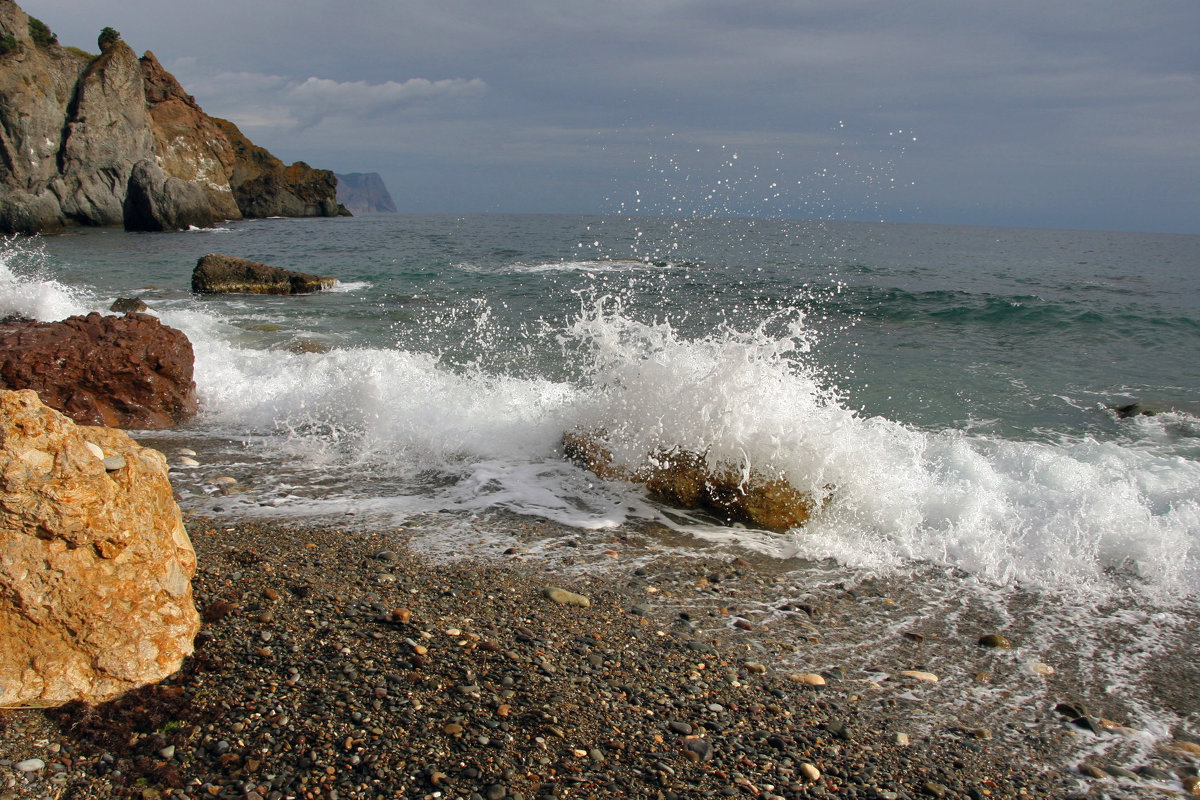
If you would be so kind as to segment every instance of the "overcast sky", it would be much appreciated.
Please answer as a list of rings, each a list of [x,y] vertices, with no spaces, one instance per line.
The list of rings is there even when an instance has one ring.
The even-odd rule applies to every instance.
[[[114,26],[137,52],[152,50],[209,114],[233,119],[252,140],[283,158],[343,172],[380,172],[401,211],[728,214],[1200,233],[1200,2],[1194,0],[1005,0],[1001,2],[898,0],[284,0],[173,2],[158,0],[22,0],[22,8],[50,25],[62,42],[95,52],[100,28]]]

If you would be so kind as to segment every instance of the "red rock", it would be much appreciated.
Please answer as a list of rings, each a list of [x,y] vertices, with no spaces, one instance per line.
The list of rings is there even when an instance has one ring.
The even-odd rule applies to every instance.
[[[171,427],[192,418],[198,410],[193,373],[194,353],[186,336],[149,315],[133,314],[117,317],[94,313],[51,323],[20,321],[0,324],[0,389],[30,389],[36,391],[45,404],[60,411],[77,423],[136,429],[158,429]]]
[[[155,450],[140,447],[124,432],[108,428],[79,426],[41,403],[32,391],[0,391],[0,643],[0,707],[59,705],[77,700],[94,704],[161,679],[178,670],[183,658],[191,653],[199,624],[190,582],[196,567],[195,555],[171,491],[165,458]]]

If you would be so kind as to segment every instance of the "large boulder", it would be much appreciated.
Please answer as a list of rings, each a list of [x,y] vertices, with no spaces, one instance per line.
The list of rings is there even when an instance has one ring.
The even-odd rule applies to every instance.
[[[121,430],[79,426],[41,403],[33,391],[0,391],[0,642],[0,707],[51,706],[77,700],[94,704],[169,676],[191,652],[200,623],[190,584],[196,566],[195,555],[172,494],[165,458],[155,450],[141,447]]]
[[[306,294],[333,287],[338,281],[334,278],[282,269],[246,259],[218,254],[208,254],[199,259],[192,275],[192,291],[200,294],[224,293],[279,294]]]
[[[77,423],[139,429],[158,429],[172,427],[193,417],[199,409],[193,377],[194,354],[191,344],[182,332],[164,325],[155,317],[138,313],[117,317],[94,313],[57,322],[12,321],[0,323],[0,389],[30,389],[37,392],[46,404],[68,415]]]
[[[677,449],[651,453],[643,464],[631,468],[616,464],[600,433],[576,431],[564,435],[564,454],[604,479],[629,481],[644,484],[650,496],[662,502],[688,509],[700,509],[712,514],[727,524],[741,523],[780,533],[804,525],[820,506],[821,498],[795,488],[783,478],[769,476],[754,470],[746,471],[740,465],[710,464],[705,455]]]

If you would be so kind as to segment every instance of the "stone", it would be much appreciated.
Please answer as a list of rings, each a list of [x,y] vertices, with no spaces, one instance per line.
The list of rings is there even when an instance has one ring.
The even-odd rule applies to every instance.
[[[919,670],[904,670],[899,673],[899,675],[919,682],[934,683],[938,682],[938,676],[928,672]]]
[[[77,700],[96,704],[174,673],[191,650],[200,624],[190,582],[196,568],[195,555],[172,494],[165,458],[155,450],[141,447],[121,430],[81,426],[42,404],[33,391],[0,391],[0,641],[0,707],[53,706]],[[88,442],[125,459],[126,467],[110,473],[86,446]],[[45,453],[49,458],[29,458],[29,453]]]
[[[93,313],[47,324],[29,321],[0,323],[0,389],[36,391],[43,403],[65,414],[79,424],[138,429],[167,429],[193,418],[199,410],[193,377],[194,355],[191,344],[182,332],[164,325],[154,316],[134,313],[119,317]]]
[[[335,278],[321,276],[282,269],[246,259],[217,254],[208,254],[199,259],[192,275],[191,282],[192,291],[199,294],[226,293],[272,294],[278,295],[304,294],[330,288],[338,282]]]
[[[552,601],[561,605],[581,607],[589,607],[591,603],[589,598],[557,587],[547,587],[543,592],[545,596]]]
[[[782,532],[804,525],[820,505],[821,500],[811,493],[798,490],[782,478],[769,476],[755,470],[744,471],[742,465],[710,464],[704,455],[682,450],[660,451],[648,454],[644,464],[631,468],[615,464],[610,450],[599,433],[574,431],[564,435],[563,454],[604,479],[629,481],[644,484],[652,498],[687,509],[702,509],[716,515],[727,524],[742,523],[777,532]]]
[[[817,767],[809,763],[805,762],[799,765],[797,769],[804,780],[810,783],[814,783],[820,779],[821,774]]]
[[[41,758],[32,758],[14,763],[13,768],[20,772],[35,772],[45,768],[46,764]]]
[[[111,305],[109,310],[118,313],[138,313],[148,311],[149,307],[144,301],[136,297],[134,298],[117,298]]]
[[[792,680],[803,685],[812,686],[825,686],[827,682],[823,676],[815,673],[799,673],[790,676]]]
[[[988,634],[983,636],[978,640],[978,644],[983,647],[999,649],[1011,649],[1013,644],[1004,636],[997,634]]]

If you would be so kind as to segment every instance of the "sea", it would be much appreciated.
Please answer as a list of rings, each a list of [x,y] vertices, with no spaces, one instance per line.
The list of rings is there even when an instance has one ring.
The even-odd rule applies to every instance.
[[[811,669],[905,657],[961,683],[963,700],[944,713],[997,725],[1068,698],[1094,704],[1120,723],[1121,732],[1081,732],[1078,759],[1102,756],[1133,766],[1155,756],[1164,742],[1200,735],[1200,236],[802,220],[650,216],[375,214],[351,218],[254,220],[172,234],[83,228],[63,235],[0,239],[0,313],[50,320],[107,309],[117,297],[137,297],[192,341],[201,414],[177,430],[133,434],[168,454],[183,510],[219,519],[268,519],[372,526],[421,524],[417,543],[437,557],[498,557],[506,536],[480,541],[480,530],[550,523],[577,542],[601,545],[630,532],[677,553],[751,553],[779,565],[779,600],[831,587],[883,586],[913,609],[905,618],[796,650],[795,665]],[[618,462],[633,465],[655,453],[684,449],[740,471],[778,476],[822,501],[806,526],[780,533],[738,526],[655,502],[639,486],[599,478],[563,457],[562,435],[575,430],[601,435]],[[223,253],[338,279],[334,289],[306,296],[193,295],[190,271],[206,253]],[[976,635],[994,630],[1016,642],[995,668],[1014,676],[1002,689],[971,682]],[[914,627],[933,639],[969,642],[956,656],[905,655]],[[1127,416],[1117,410],[1134,403],[1158,413]]]

